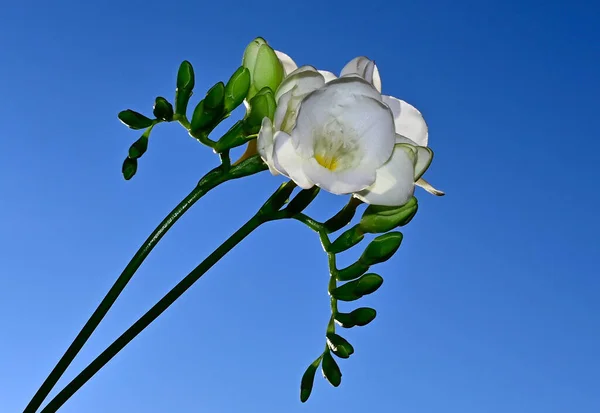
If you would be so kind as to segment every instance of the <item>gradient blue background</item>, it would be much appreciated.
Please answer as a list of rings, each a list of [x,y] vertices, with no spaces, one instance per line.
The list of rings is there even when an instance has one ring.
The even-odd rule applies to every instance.
[[[426,177],[449,195],[439,199],[419,190],[420,213],[405,231],[405,243],[395,258],[377,268],[386,280],[381,290],[363,301],[380,311],[374,324],[344,333],[357,350],[349,361],[342,361],[343,384],[336,390],[318,376],[312,398],[305,406],[298,401],[300,375],[322,349],[328,313],[326,260],[315,235],[294,221],[264,226],[244,242],[79,392],[61,411],[74,413],[135,412],[294,412],[529,413],[600,412],[600,222],[598,218],[600,55],[599,7],[583,1],[513,1],[226,2],[108,1],[25,1],[2,4],[0,26],[0,413],[20,412],[142,241],[162,218],[217,160],[175,124],[157,127],[134,180],[125,183],[119,172],[128,147],[140,135],[119,123],[115,114],[128,107],[150,114],[155,95],[172,96],[177,66],[185,58],[196,66],[198,97],[217,80],[225,80],[240,62],[244,46],[258,34],[297,60],[336,72],[350,59],[362,53],[378,61],[386,93],[404,98],[422,110],[430,126],[430,143],[437,155]],[[281,180],[265,173],[215,190],[178,223],[149,258],[65,377],[69,379],[254,212]],[[309,213],[322,219],[340,207],[344,200],[323,194]]]

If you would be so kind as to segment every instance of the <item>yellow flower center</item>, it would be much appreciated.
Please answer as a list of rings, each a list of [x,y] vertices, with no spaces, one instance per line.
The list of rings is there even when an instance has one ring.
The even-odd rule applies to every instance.
[[[325,154],[316,154],[315,157],[316,161],[322,166],[331,171],[335,171],[337,169],[338,165],[338,160],[335,155]]]

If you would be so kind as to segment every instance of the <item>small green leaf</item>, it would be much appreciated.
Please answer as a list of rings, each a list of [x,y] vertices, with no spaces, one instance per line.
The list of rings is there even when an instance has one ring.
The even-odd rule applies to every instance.
[[[355,326],[356,324],[350,313],[341,313],[337,312],[334,317],[334,321],[339,325],[344,328],[351,328]]]
[[[130,128],[136,130],[147,128],[153,124],[153,120],[139,113],[129,109],[122,111],[117,115],[121,122]]]
[[[365,307],[361,307],[353,311],[349,314],[353,321],[356,326],[364,326],[368,324],[376,318],[376,310],[372,308]]]
[[[370,205],[365,211],[359,224],[362,230],[366,233],[385,233],[397,227],[403,226],[409,223],[416,214],[418,207],[417,198],[413,197],[404,205],[399,207],[394,207]]]
[[[356,225],[346,231],[337,238],[329,247],[328,251],[335,254],[345,251],[357,244],[364,238],[364,233],[360,229],[358,225]]]
[[[191,63],[187,61],[183,61],[179,68],[177,78],[177,85],[175,101],[175,112],[180,115],[185,115],[188,103],[195,85],[195,80],[194,71]]]
[[[231,77],[227,83],[225,90],[224,108],[226,112],[231,112],[241,104],[248,94],[250,86],[251,78],[249,70],[241,65]]]
[[[300,397],[302,403],[306,402],[309,398],[313,387],[315,375],[319,365],[321,361],[321,357],[319,357],[310,365],[308,367],[303,375],[301,380]]]
[[[327,340],[327,344],[330,350],[337,356],[341,358],[347,358],[354,353],[354,349],[352,345],[346,340],[342,337],[334,333],[330,333],[326,335]]]
[[[356,294],[361,296],[368,295],[373,293],[379,289],[383,283],[383,278],[379,275],[374,273],[370,273],[364,275],[353,283],[357,284],[354,286]]]
[[[338,281],[347,281],[355,279],[359,277],[365,273],[369,269],[369,265],[359,260],[353,264],[343,269],[338,271],[336,277]]]
[[[126,180],[130,180],[135,174],[137,170],[137,159],[134,159],[127,157],[123,163],[122,168],[122,173],[125,179]]]
[[[148,147],[148,142],[149,140],[145,133],[137,141],[133,143],[129,149],[129,158],[136,159],[141,157],[146,151]]]
[[[207,93],[205,99],[205,108],[214,111],[221,111],[224,102],[225,92],[225,86],[223,82],[219,82],[213,86]]]
[[[381,235],[375,238],[367,247],[359,260],[358,261],[370,266],[376,264],[386,261],[393,256],[393,255],[399,248],[403,238],[402,232],[390,232],[389,233]]]
[[[164,98],[159,96],[155,100],[153,111],[154,116],[158,119],[165,121],[172,121],[174,113],[173,106]]]
[[[338,387],[341,383],[342,374],[339,367],[334,359],[328,350],[323,354],[322,365],[322,371],[324,376],[334,387]]]
[[[289,216],[293,216],[303,211],[314,199],[318,195],[320,188],[315,185],[309,189],[305,189],[299,192],[289,203],[285,209]]]

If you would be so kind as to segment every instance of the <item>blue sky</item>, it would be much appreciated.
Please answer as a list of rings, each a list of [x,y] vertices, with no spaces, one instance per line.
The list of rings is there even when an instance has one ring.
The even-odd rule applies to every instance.
[[[430,143],[436,155],[426,178],[448,193],[443,199],[418,191],[420,213],[406,229],[404,243],[396,257],[375,269],[386,278],[382,288],[363,302],[379,310],[375,323],[345,333],[357,352],[342,365],[343,385],[336,390],[318,376],[311,400],[303,406],[298,399],[300,375],[322,349],[328,313],[326,259],[314,234],[293,221],[263,226],[236,249],[65,405],[61,412],[232,412],[320,412],[330,409],[347,412],[472,413],[600,412],[600,300],[598,192],[600,149],[597,114],[600,91],[600,30],[597,24],[598,7],[582,1],[559,1],[278,2],[109,1],[102,2],[28,1],[5,4],[0,15],[0,221],[0,413],[21,411],[146,235],[216,161],[214,154],[197,144],[177,124],[157,127],[135,178],[127,183],[120,176],[121,161],[138,134],[120,124],[115,115],[125,107],[149,113],[156,95],[172,98],[176,68],[184,58],[195,64],[198,96],[238,67],[245,44],[259,35],[300,62],[336,72],[351,58],[364,54],[378,61],[385,93],[410,101],[423,112],[430,127]],[[71,378],[254,212],[281,181],[265,173],[215,190],[178,223],[149,258],[66,376]],[[344,200],[325,193],[311,206],[310,215],[323,219],[340,207]]]

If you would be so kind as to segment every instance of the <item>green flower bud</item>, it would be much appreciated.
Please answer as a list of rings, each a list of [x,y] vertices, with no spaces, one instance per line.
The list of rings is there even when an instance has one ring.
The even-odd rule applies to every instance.
[[[173,107],[165,98],[161,97],[156,97],[153,109],[153,113],[156,118],[165,121],[172,121],[174,112]]]
[[[183,61],[179,68],[177,78],[177,85],[175,101],[175,112],[181,115],[185,114],[189,100],[192,94],[193,89],[195,85],[195,80],[194,71],[191,63],[187,61]]]
[[[251,81],[247,99],[251,99],[262,89],[267,87],[275,91],[284,78],[284,70],[281,62],[272,48],[267,43],[264,39],[259,37],[252,41],[245,50],[241,65],[249,69]]]
[[[383,283],[383,278],[376,274],[370,273],[364,275],[358,279],[347,283],[330,291],[331,296],[336,299],[343,301],[353,301],[376,291]]]
[[[394,207],[370,205],[365,211],[359,224],[360,228],[366,233],[384,233],[398,227],[408,224],[416,214],[418,207],[417,198],[413,197],[404,205],[399,207]]]
[[[137,170],[137,159],[134,159],[127,157],[124,162],[122,166],[122,173],[124,177],[125,180],[130,180],[135,174]]]
[[[147,151],[148,145],[148,140],[149,142],[148,136],[144,133],[137,141],[133,143],[129,149],[129,157],[133,159],[139,158]]]
[[[344,328],[351,328],[357,326],[364,326],[368,324],[373,321],[376,317],[376,310],[372,308],[365,307],[361,307],[349,313],[336,313],[334,319],[337,324]]]
[[[205,107],[211,110],[218,111],[221,109],[224,102],[225,92],[225,86],[223,82],[219,82],[213,86],[207,93],[205,99]]]
[[[357,225],[349,229],[339,236],[336,240],[332,242],[328,250],[331,254],[332,253],[336,254],[347,250],[353,246],[359,243],[364,237],[364,233],[360,229],[358,225]]]
[[[231,112],[240,105],[247,96],[250,86],[251,79],[249,70],[245,67],[241,66],[230,78],[225,88],[225,96],[224,107],[226,112]]]
[[[347,358],[354,353],[354,349],[352,345],[348,341],[342,337],[334,333],[330,333],[326,335],[327,340],[327,344],[330,350],[337,356],[341,358]]]
[[[312,363],[306,370],[302,377],[301,382],[301,392],[300,397],[302,403],[306,402],[310,396],[313,387],[315,375],[319,365],[321,361],[321,357],[320,357]]]
[[[244,120],[246,131],[251,134],[256,133],[260,130],[263,118],[267,117],[272,120],[275,112],[276,106],[274,95],[271,89],[266,87],[259,91],[250,101],[249,104],[250,108]]]
[[[403,234],[399,232],[390,232],[377,237],[369,244],[360,258],[359,261],[369,266],[386,261],[393,256],[394,253],[398,250],[403,238]]]
[[[322,363],[322,370],[323,374],[333,387],[337,387],[341,384],[342,374],[339,367],[328,350],[323,354]]]
[[[130,128],[136,130],[142,129],[150,127],[153,123],[153,121],[145,116],[133,110],[127,109],[128,110],[121,111],[118,115],[119,120],[124,124]]]
[[[353,280],[359,277],[365,273],[369,269],[369,265],[360,260],[345,268],[338,271],[336,277],[337,281],[346,281]]]

